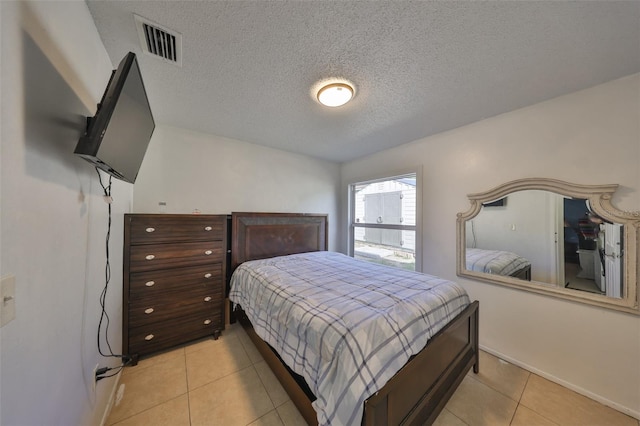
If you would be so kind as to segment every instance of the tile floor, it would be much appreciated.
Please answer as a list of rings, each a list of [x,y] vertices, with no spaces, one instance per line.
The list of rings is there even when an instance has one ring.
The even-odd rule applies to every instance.
[[[145,425],[187,426],[191,425],[256,426],[305,425],[303,419],[246,334],[237,323],[227,328],[219,340],[206,339],[141,361],[137,366],[126,368],[119,381],[125,385],[124,398],[113,408],[105,424],[122,426]],[[605,406],[481,351],[481,372],[477,375],[469,373],[436,421],[435,425],[619,425],[640,426],[640,422]]]

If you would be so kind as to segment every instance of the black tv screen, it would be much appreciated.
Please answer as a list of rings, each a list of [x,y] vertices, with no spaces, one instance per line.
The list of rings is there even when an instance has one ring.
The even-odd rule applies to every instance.
[[[134,183],[155,127],[155,124],[136,57],[134,53],[129,52],[113,72],[95,116],[89,119],[86,132],[80,139],[74,153],[115,177],[130,183]]]

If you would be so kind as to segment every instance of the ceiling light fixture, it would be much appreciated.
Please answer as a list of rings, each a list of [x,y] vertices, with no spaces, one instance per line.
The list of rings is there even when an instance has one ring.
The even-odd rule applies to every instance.
[[[351,100],[354,94],[354,90],[351,85],[344,83],[333,83],[324,86],[318,91],[317,96],[318,101],[322,104],[329,107],[336,107],[344,105]]]

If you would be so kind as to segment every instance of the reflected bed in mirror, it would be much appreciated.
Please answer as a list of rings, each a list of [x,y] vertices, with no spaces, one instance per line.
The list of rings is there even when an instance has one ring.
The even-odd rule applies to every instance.
[[[457,215],[457,274],[461,276],[632,313],[639,314],[637,274],[639,250],[640,212],[625,212],[617,209],[610,203],[618,185],[579,185],[551,179],[533,178],[509,182],[486,192],[467,195],[472,205],[468,211]]]

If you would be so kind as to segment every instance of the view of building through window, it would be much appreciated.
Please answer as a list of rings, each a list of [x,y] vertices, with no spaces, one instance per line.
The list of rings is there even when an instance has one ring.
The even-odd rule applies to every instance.
[[[407,269],[415,270],[416,244],[416,216],[417,212],[416,195],[416,173],[355,184],[351,185],[352,209],[351,215],[352,243],[352,252],[355,258]]]

